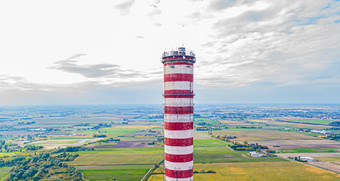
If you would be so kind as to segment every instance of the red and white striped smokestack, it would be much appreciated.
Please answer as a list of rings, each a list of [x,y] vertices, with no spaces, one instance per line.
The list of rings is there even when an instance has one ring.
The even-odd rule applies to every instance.
[[[164,113],[165,160],[164,164],[165,168],[165,181],[193,181],[193,99],[194,95],[193,90],[193,66],[196,60],[195,58],[195,54],[191,52],[186,52],[185,47],[181,47],[176,51],[164,52],[162,58],[162,62],[164,65],[164,96],[165,100]]]

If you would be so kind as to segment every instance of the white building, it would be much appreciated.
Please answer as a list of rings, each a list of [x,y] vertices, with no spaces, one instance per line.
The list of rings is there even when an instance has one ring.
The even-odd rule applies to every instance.
[[[253,157],[262,157],[263,155],[256,152],[249,152],[249,155]]]
[[[310,157],[300,157],[300,160],[303,161],[315,161],[314,158]]]

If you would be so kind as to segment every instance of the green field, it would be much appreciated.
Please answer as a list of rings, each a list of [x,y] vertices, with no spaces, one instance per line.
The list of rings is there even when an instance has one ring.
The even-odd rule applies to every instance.
[[[0,152],[0,157],[8,156],[12,156],[16,154],[12,153],[8,153]],[[0,166],[0,168],[1,168],[1,167]]]
[[[265,161],[269,162],[284,161],[283,159],[274,157],[269,157],[253,158],[249,157],[248,152],[246,151],[233,151],[226,147],[226,146],[231,144],[231,143],[216,139],[201,139],[199,140],[194,140],[194,157],[195,163],[216,163],[237,162],[261,162]]]
[[[292,149],[279,149],[280,152],[285,153],[327,153],[340,152],[340,149],[338,148],[296,148]]]
[[[11,168],[12,167],[0,167],[0,179],[7,175]]]
[[[140,180],[146,173],[150,168],[153,168],[154,164],[158,163],[163,160],[164,154],[164,149],[156,147],[152,147],[148,148],[99,148],[92,151],[86,151],[74,152],[79,154],[79,157],[73,161],[67,163],[70,165],[76,166],[79,170],[83,172],[86,178],[92,180],[107,180],[115,178],[119,180]]]
[[[194,120],[194,124],[198,124],[200,122],[205,122],[213,124],[220,124],[222,123],[216,120],[205,118],[195,118]]]
[[[111,180],[116,179],[120,181],[124,181],[139,180],[142,178],[149,169],[134,169],[132,166],[131,168],[125,169],[102,169],[90,170],[92,169],[86,170],[79,170],[84,173],[85,177],[90,180],[96,181]]]

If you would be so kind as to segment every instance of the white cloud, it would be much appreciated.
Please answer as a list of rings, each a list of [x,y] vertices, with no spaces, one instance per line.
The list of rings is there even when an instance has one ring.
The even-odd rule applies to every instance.
[[[160,58],[162,52],[173,49],[182,44],[196,53],[197,59],[195,74],[196,84],[200,87],[236,88],[262,84],[270,86],[287,86],[313,84],[339,84],[339,73],[334,67],[339,67],[340,47],[340,2],[331,0],[319,1],[278,1],[262,0],[250,1],[216,0],[212,1],[194,0],[137,1],[131,0],[113,1],[90,1],[78,0],[70,2],[63,0],[51,3],[41,0],[17,3],[8,1],[0,1],[0,20],[3,24],[0,30],[0,47],[2,51],[0,55],[0,71],[3,76],[0,80],[0,90],[36,90],[65,88],[72,84],[82,90],[84,83],[97,82],[91,86],[102,86],[108,88],[141,88],[148,85],[162,87],[162,66]],[[65,59],[74,53],[78,56]]]

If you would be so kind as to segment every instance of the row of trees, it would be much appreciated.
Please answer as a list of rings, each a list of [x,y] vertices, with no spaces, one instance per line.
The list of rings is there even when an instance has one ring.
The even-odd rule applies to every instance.
[[[230,147],[236,151],[258,151],[262,149],[268,149],[268,147],[267,146],[263,146],[256,143],[257,144],[248,144],[248,142],[246,141],[244,141],[244,144],[238,143],[240,142],[235,141],[233,146],[232,144]]]

